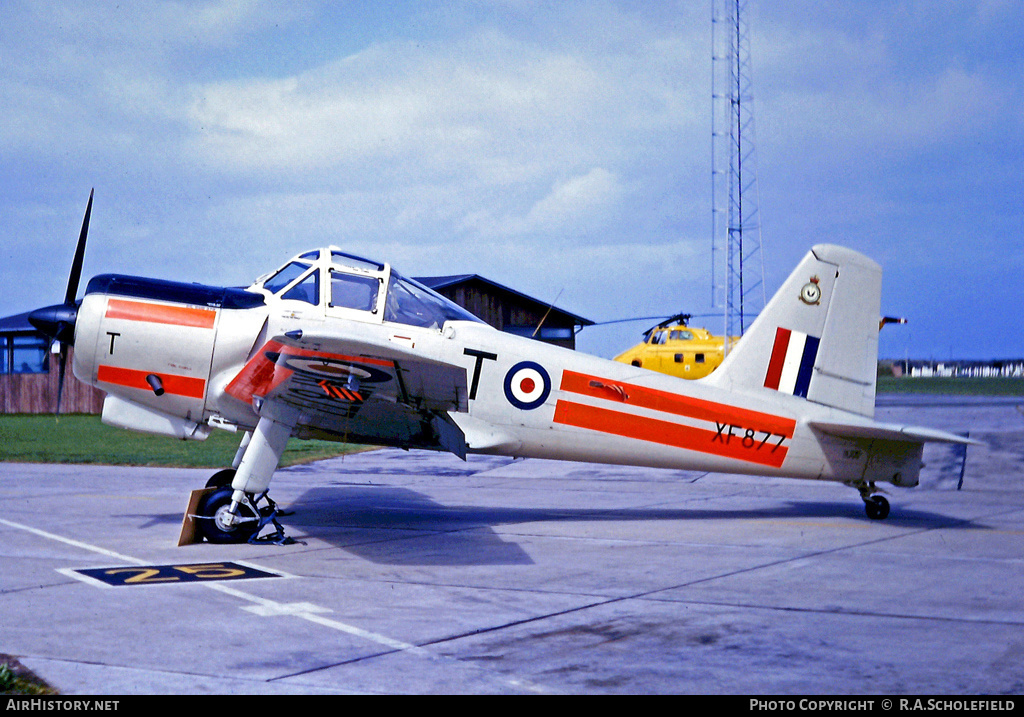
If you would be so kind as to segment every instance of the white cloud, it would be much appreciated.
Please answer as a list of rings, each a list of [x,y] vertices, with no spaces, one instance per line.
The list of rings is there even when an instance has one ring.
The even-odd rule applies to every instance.
[[[611,210],[617,207],[622,195],[622,188],[618,179],[614,174],[603,168],[595,168],[586,174],[574,177],[555,186],[550,193],[531,208],[525,219],[524,231],[556,233],[570,231],[574,233],[587,230],[600,222]]]
[[[462,47],[418,47],[404,42],[381,45],[299,75],[270,80],[256,79],[211,83],[195,87],[190,117],[196,132],[190,143],[194,151],[212,156],[226,171],[264,169],[293,172],[349,167],[365,162],[400,160],[408,168],[427,160],[429,168],[457,164],[461,169],[486,174],[491,181],[502,181],[509,170],[495,172],[511,152],[532,157],[551,151],[571,137],[566,134],[593,110],[596,79],[593,71],[581,59],[553,53],[529,52],[505,39],[491,36],[470,38]]]
[[[0,4],[0,25],[4,32],[0,53],[4,71],[0,76],[0,101],[9,120],[0,126],[0,152],[27,152],[35,156],[112,156],[119,151],[131,151],[135,162],[140,159],[139,148],[158,147],[161,155],[168,153],[167,140],[175,140],[186,117],[188,95],[181,76],[199,68],[195,59],[228,49],[240,39],[295,16],[295,11],[258,0],[218,0],[206,2],[166,2],[151,0],[118,4],[75,1],[66,2],[10,3]]]

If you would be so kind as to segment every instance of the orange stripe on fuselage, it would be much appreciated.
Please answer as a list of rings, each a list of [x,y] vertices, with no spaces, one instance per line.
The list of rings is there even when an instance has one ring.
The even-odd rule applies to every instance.
[[[796,423],[794,419],[741,408],[627,383],[619,382],[566,370],[562,375],[561,390],[588,396],[621,402],[627,405],[641,407],[701,420],[747,428],[782,436],[792,439]]]
[[[205,396],[206,381],[202,379],[184,376],[103,365],[99,365],[97,373],[97,381],[105,383],[151,391],[151,387],[146,380],[147,375],[154,374],[158,376],[164,388],[165,393],[190,398],[201,399]]]
[[[559,399],[556,404],[553,421],[557,423],[619,436],[662,444],[713,455],[774,467],[781,467],[789,449],[773,441],[762,441],[763,435],[748,436],[732,435],[725,431],[714,431],[582,404]],[[780,442],[782,436],[775,436]]]
[[[108,302],[105,318],[174,325],[210,329],[214,327],[216,316],[216,310],[212,309],[196,308],[180,305],[157,304],[110,298]]]

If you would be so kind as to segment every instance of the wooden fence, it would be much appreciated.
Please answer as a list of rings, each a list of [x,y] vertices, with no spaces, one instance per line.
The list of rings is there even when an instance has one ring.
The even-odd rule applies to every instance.
[[[59,356],[51,354],[49,358],[49,373],[0,374],[0,413],[19,413],[42,414],[55,412],[58,390]],[[105,396],[104,392],[81,382],[75,378],[72,371],[73,349],[68,359],[63,395],[61,401],[61,413],[80,413],[97,414],[101,412],[103,400]]]

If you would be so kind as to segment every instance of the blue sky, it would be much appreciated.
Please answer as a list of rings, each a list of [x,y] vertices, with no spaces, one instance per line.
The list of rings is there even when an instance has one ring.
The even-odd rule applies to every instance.
[[[306,248],[331,244],[389,262],[406,275],[478,273],[596,321],[711,309],[711,2],[492,1],[271,3],[254,0],[126,3],[13,1],[0,5],[0,316],[60,301],[89,189],[97,189],[84,275],[117,272],[215,284],[242,285]],[[883,311],[910,321],[882,332],[882,357],[941,358],[1024,357],[1020,313],[1024,263],[1024,7],[1016,0],[790,1],[750,3],[760,222],[769,294],[813,243],[833,242],[864,252],[884,266]],[[581,349],[609,357],[635,343],[645,323],[588,328],[578,337]]]

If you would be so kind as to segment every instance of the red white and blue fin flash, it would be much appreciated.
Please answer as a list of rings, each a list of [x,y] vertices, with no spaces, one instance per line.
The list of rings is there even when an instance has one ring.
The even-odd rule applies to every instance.
[[[806,398],[820,342],[820,338],[797,331],[778,327],[765,379],[764,387]]]

